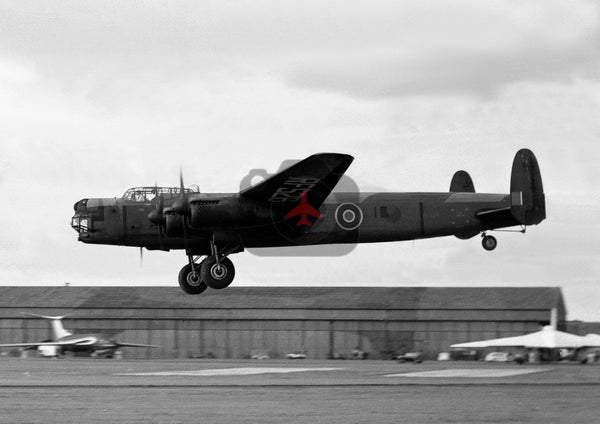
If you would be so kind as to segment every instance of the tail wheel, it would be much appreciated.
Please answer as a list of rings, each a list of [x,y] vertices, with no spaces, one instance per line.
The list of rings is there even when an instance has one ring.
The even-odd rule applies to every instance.
[[[497,246],[497,241],[495,237],[491,236],[485,235],[482,240],[482,245],[485,250],[490,251],[494,250]]]
[[[221,258],[217,264],[216,256],[210,256],[202,262],[200,272],[202,280],[207,286],[213,289],[223,289],[229,286],[233,280],[235,275],[235,269],[233,263],[227,258]]]
[[[192,269],[191,264],[186,264],[179,273],[178,280],[179,284],[183,291],[189,294],[199,294],[206,290],[207,286],[203,281],[201,277],[201,265],[195,265],[195,273]]]

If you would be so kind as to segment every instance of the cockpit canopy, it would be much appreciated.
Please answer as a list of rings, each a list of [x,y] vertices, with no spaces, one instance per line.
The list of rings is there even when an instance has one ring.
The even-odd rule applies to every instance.
[[[148,186],[146,187],[139,187],[131,188],[126,191],[122,197],[122,199],[134,202],[151,202],[155,198],[157,194],[162,195],[167,198],[174,197],[180,194],[180,187],[162,187]],[[184,193],[191,193],[194,191],[189,188],[184,188]]]

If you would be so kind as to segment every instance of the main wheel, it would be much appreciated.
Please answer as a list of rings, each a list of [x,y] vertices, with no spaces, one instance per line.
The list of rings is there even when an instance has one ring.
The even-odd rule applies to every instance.
[[[179,273],[178,280],[180,286],[183,291],[189,294],[199,294],[206,290],[207,286],[203,281],[201,277],[201,265],[195,265],[195,273],[193,272],[190,264],[186,264]]]
[[[209,257],[202,262],[200,272],[202,281],[209,287],[213,289],[223,289],[229,286],[233,280],[235,275],[235,269],[233,263],[228,258],[224,258],[219,261],[218,265],[214,255]]]
[[[485,250],[489,251],[494,250],[497,246],[497,241],[495,237],[487,235],[483,237],[482,241],[482,245]]]

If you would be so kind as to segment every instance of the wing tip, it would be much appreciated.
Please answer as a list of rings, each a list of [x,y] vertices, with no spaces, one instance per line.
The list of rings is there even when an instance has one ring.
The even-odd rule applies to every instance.
[[[309,158],[318,157],[323,158],[328,157],[340,160],[348,160],[352,161],[355,159],[352,155],[344,153],[334,152],[323,152],[319,153],[315,153],[309,156]]]

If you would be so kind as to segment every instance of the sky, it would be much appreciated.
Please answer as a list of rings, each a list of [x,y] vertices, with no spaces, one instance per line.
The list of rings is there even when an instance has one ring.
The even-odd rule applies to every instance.
[[[83,245],[69,225],[75,200],[90,197],[120,197],[127,188],[142,185],[177,185],[181,166],[186,184],[197,184],[203,192],[236,192],[250,169],[276,171],[283,160],[303,158],[317,152],[343,152],[356,157],[347,174],[364,191],[446,191],[456,169],[469,171],[479,192],[508,193],[513,154],[524,146],[534,151],[540,164],[547,201],[547,219],[524,234],[497,233],[498,247],[493,253],[482,250],[479,237],[466,241],[450,238],[362,245],[341,257],[278,257],[241,253],[231,257],[237,267],[234,285],[516,286],[561,286],[570,319],[600,321],[600,202],[598,191],[600,143],[600,3],[592,1],[301,1],[218,1],[4,1],[0,3],[0,200],[0,285],[177,285],[177,273],[187,260],[183,252],[144,252],[143,263],[136,248]]]

